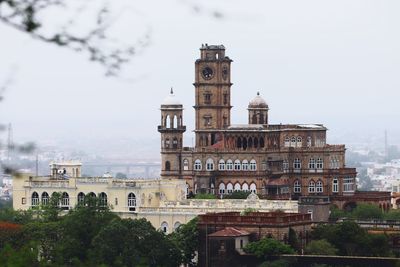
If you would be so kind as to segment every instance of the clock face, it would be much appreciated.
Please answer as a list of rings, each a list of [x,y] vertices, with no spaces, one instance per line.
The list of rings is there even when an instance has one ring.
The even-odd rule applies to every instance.
[[[222,77],[225,81],[227,79],[228,75],[228,67],[226,66],[224,66],[222,70]]]
[[[212,78],[214,73],[212,68],[211,68],[207,66],[208,67],[206,67],[202,70],[202,74],[203,78],[207,80]]]

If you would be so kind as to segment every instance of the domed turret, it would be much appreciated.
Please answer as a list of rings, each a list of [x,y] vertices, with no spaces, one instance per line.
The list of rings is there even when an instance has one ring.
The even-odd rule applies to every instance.
[[[175,106],[182,105],[179,100],[175,97],[173,90],[173,88],[171,88],[170,94],[165,98],[161,104],[163,106]]]
[[[257,92],[257,94],[255,98],[249,102],[248,108],[268,108],[268,106],[265,100],[261,97],[259,92]]]
[[[249,102],[248,108],[249,114],[249,124],[260,124],[264,125],[268,124],[268,112],[269,108],[268,105],[265,100],[261,97],[259,92],[257,92],[257,94],[255,98]]]

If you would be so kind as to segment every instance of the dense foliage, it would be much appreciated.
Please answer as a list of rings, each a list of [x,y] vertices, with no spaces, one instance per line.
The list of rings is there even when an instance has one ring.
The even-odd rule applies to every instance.
[[[400,220],[400,210],[390,210],[389,212],[385,212],[376,205],[370,204],[364,204],[360,203],[353,210],[349,212],[350,211],[341,210],[334,206],[332,206],[330,212],[330,220],[336,220],[342,218],[346,218],[362,220],[374,219],[383,220]]]
[[[252,242],[246,245],[244,249],[245,252],[253,254],[260,258],[267,256],[274,256],[284,254],[293,254],[296,252],[288,245],[286,245],[272,238],[264,238],[259,241],[255,242]]]
[[[156,230],[146,219],[122,219],[99,203],[97,199],[87,199],[85,205],[78,206],[61,217],[61,211],[58,207],[58,196],[56,195],[50,199],[49,204],[28,212],[14,211],[10,209],[0,210],[0,266],[43,266],[47,267],[60,266],[166,266],[178,266],[182,263],[189,264],[194,256],[197,246],[197,220],[193,220],[186,225],[181,225],[175,233],[168,235]]]

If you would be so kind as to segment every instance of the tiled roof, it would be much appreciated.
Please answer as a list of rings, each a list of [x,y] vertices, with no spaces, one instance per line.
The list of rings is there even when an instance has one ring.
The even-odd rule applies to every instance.
[[[209,237],[237,237],[250,235],[250,233],[244,230],[239,230],[233,227],[228,227],[216,232],[209,235]]]

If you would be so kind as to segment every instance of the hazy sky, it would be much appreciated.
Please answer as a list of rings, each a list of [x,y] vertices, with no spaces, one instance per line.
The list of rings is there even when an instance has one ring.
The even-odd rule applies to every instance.
[[[380,0],[373,1],[361,0],[310,1],[298,0],[251,1],[235,0],[191,1],[155,0],[139,1],[112,1],[111,8],[119,18],[113,28],[114,35],[123,41],[134,42],[150,30],[150,45],[142,50],[123,71],[120,78],[104,78],[104,69],[88,61],[85,55],[36,41],[0,23],[0,82],[6,80],[10,72],[15,71],[14,82],[4,94],[5,99],[0,106],[0,122],[13,122],[14,140],[31,140],[41,142],[50,139],[103,139],[108,138],[157,139],[159,135],[156,129],[160,119],[159,105],[167,95],[171,86],[185,107],[184,120],[188,127],[189,137],[194,124],[194,86],[194,62],[199,56],[199,49],[202,43],[226,45],[226,55],[232,59],[232,105],[232,123],[247,123],[247,104],[259,90],[270,106],[270,123],[324,123],[330,130],[330,135],[340,136],[344,134],[381,133],[386,129],[391,133],[399,132],[400,98],[400,2]],[[215,17],[215,13],[223,15]]]

